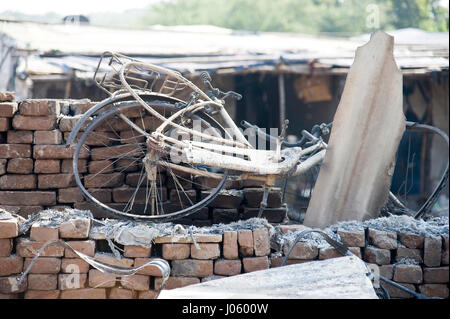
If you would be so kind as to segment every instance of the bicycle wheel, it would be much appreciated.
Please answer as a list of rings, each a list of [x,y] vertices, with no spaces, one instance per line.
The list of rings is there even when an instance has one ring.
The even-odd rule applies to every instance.
[[[198,173],[191,171],[197,167],[183,163],[174,163],[171,155],[146,142],[146,138],[143,131],[149,133],[155,130],[161,123],[136,101],[115,104],[91,121],[82,134],[77,143],[73,159],[73,169],[76,182],[86,199],[108,214],[117,217],[158,222],[166,222],[190,215],[210,203],[223,187],[228,175],[227,170],[203,166],[204,170],[213,171],[219,182],[206,197],[202,198],[201,187],[198,181]],[[223,134],[223,128],[205,114],[191,114],[187,117],[177,119],[177,124],[191,129],[195,119],[201,124],[202,130],[206,129],[212,134]],[[180,109],[167,102],[152,101],[148,104],[166,118]],[[124,115],[142,129],[141,132],[121,118],[120,114]],[[163,135],[173,134],[173,129],[169,126]]]

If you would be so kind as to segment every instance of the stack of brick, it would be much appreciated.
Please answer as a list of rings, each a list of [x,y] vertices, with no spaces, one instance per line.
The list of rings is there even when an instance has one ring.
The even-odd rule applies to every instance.
[[[368,263],[378,267],[380,275],[396,282],[412,290],[431,297],[449,298],[449,261],[448,254],[449,250],[448,235],[442,236],[425,236],[414,233],[386,231],[362,227],[348,230],[338,228],[336,232],[343,244],[349,247],[350,251]],[[341,257],[340,253],[332,247],[320,248],[309,242],[298,242],[292,251],[287,264],[299,263],[330,258]],[[412,295],[388,284],[381,283],[387,290],[392,298],[412,298]],[[279,226],[282,232],[301,230],[306,227],[301,226]],[[281,264],[281,257],[272,257],[272,268]],[[288,247],[284,247],[284,254],[287,254]]]
[[[103,273],[91,266],[67,248],[60,245],[50,245],[46,247],[31,268],[21,285],[17,286],[17,279],[29,266],[31,261],[45,242],[62,239],[74,249],[107,264],[124,267],[140,266],[153,258],[162,258],[168,261],[171,267],[171,274],[165,285],[165,289],[172,289],[206,281],[269,268],[270,242],[268,229],[228,231],[221,235],[194,235],[195,243],[191,238],[171,236],[157,237],[150,248],[128,245],[122,246],[124,252],[122,259],[117,259],[106,247],[104,237],[98,235],[89,237],[91,223],[89,219],[78,218],[69,220],[57,226],[51,226],[36,222],[32,225],[28,236],[18,236],[18,222],[16,218],[8,220],[0,220],[0,298],[83,298],[90,299],[109,298],[114,299],[155,298],[157,290],[161,287],[162,279],[160,272],[154,266],[148,266],[141,269],[134,275],[121,277]]]
[[[107,217],[100,209],[84,200],[83,195],[76,185],[72,170],[72,162],[74,147],[66,148],[65,143],[72,129],[82,114],[96,103],[86,100],[27,99],[19,103],[14,102],[14,94],[1,94],[0,101],[0,207],[25,217],[42,209],[51,208],[57,209],[72,208],[91,210],[96,218]],[[194,214],[178,221],[179,223],[200,226],[207,226],[213,223],[227,223],[256,216],[263,192],[260,183],[245,181],[240,183],[228,182],[223,192],[208,206]],[[109,174],[105,171],[89,181],[89,185],[84,178],[86,188],[97,188],[96,197],[104,203],[120,209],[127,201],[126,195],[136,186],[139,169],[137,165],[128,167],[125,172]],[[269,195],[268,206],[263,215],[271,222],[280,222],[286,217],[286,207],[282,206],[280,189],[274,189]],[[194,198],[207,196],[211,188],[217,185],[217,180],[200,177],[194,181],[183,181],[183,188]],[[181,209],[176,203],[179,198],[173,181],[162,173],[161,193],[165,201],[165,210],[169,212]],[[79,170],[82,175],[98,173],[103,164],[80,153]],[[88,144],[93,147],[102,146],[105,141],[97,138],[88,140]],[[117,176],[105,185],[103,180],[113,174]],[[130,127],[113,127],[122,134]]]

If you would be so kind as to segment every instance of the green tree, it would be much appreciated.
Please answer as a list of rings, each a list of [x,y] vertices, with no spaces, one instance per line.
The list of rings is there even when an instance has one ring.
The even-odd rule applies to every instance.
[[[369,6],[375,5],[379,16],[379,28],[384,30],[413,27],[431,31],[448,31],[449,27],[448,18],[448,9],[441,6],[439,0],[295,0],[173,0],[162,2],[151,7],[141,23],[145,25],[161,24],[166,25],[183,25],[206,24],[238,30],[259,31],[298,32],[315,34],[323,32],[344,33],[356,34],[373,31],[373,26],[367,24],[368,10]]]

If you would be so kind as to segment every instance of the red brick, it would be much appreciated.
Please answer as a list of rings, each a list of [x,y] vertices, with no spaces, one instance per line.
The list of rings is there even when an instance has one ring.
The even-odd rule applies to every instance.
[[[124,248],[124,257],[129,257],[133,258],[138,257],[149,257],[151,252],[151,247],[144,247],[137,245],[125,245]]]
[[[419,289],[421,293],[429,297],[433,297],[446,298],[446,300],[449,296],[449,289],[447,285],[445,284],[425,284],[419,286]]]
[[[16,131],[12,130],[7,132],[7,143],[12,144],[31,144],[33,141],[33,132],[31,131]]]
[[[77,115],[82,114],[84,113],[97,104],[99,103],[97,102],[92,102],[88,99],[82,99],[80,100],[74,100],[76,101],[71,100],[70,103],[70,110],[73,114]]]
[[[98,160],[102,160],[121,157],[124,155],[122,154],[128,154],[128,156],[133,156],[140,155],[140,149],[133,145],[117,145],[119,146],[103,147],[98,147],[92,150],[91,158],[95,161]]]
[[[61,168],[61,172],[66,173],[73,173],[73,160],[71,159],[63,159],[62,161]],[[87,171],[87,160],[85,159],[79,159],[77,162],[78,173],[86,173]]]
[[[162,274],[158,267],[152,265],[148,265],[138,270],[137,274],[153,276],[157,277],[162,276]],[[148,258],[143,258],[139,257],[134,259],[134,267],[137,267],[142,265],[150,261],[152,259]]]
[[[424,267],[423,272],[424,279],[424,283],[428,283],[432,284],[437,283],[448,283],[449,281],[449,268],[448,266],[446,267],[442,267],[430,268]]]
[[[134,260],[129,258],[122,258],[118,260],[113,254],[107,253],[96,253],[94,256],[96,260],[106,263],[106,264],[116,266],[123,267],[127,268],[132,266],[134,262]]]
[[[58,160],[36,160],[35,163],[34,168],[34,172],[37,173],[59,173],[60,171],[60,161]]]
[[[180,236],[174,235],[170,235],[172,236],[165,236],[155,237],[154,240],[155,243],[193,243],[193,241],[191,237]],[[208,234],[197,234],[199,235],[194,235],[194,238],[197,243],[215,243],[222,242],[222,235]]]
[[[409,248],[415,249],[418,248],[423,248],[424,241],[424,237],[422,235],[418,235],[418,234],[404,232],[399,234],[399,239],[402,244]]]
[[[381,265],[383,266],[379,266],[380,275],[385,277],[390,280],[394,279],[393,278],[394,269],[394,265]]]
[[[410,283],[417,284],[421,283],[423,279],[422,268],[418,265],[413,265],[399,264],[394,267],[394,275],[393,280],[400,283]]]
[[[30,145],[20,144],[0,144],[0,158],[27,158],[31,156],[31,147]]]
[[[80,202],[84,201],[84,197],[82,191],[78,187],[75,187],[71,188],[67,188],[59,189],[58,192],[58,202],[61,203],[71,203]]]
[[[59,101],[55,100],[41,99],[26,99],[21,102],[19,106],[19,111],[21,115],[35,116],[56,115],[60,115],[60,105]]]
[[[238,239],[239,249],[240,255],[245,256],[252,256],[253,254],[253,249],[254,245],[253,240],[253,235],[251,230],[238,230]]]
[[[78,252],[85,254],[85,255],[93,257],[95,254],[95,241],[91,240],[88,240],[84,241],[66,241],[66,243]],[[65,248],[65,252],[64,254],[66,258],[79,258],[78,255],[73,252],[68,248]]]
[[[239,257],[238,254],[237,232],[235,231],[225,231],[223,235],[223,254],[224,258],[229,259],[236,259]]]
[[[415,249],[400,247],[398,247],[397,252],[395,259],[397,262],[401,260],[402,259],[410,259],[414,260],[419,263],[423,263],[423,260],[421,256],[421,252],[419,249]]]
[[[397,247],[397,234],[394,232],[383,231],[369,228],[368,234],[369,240],[370,243],[379,248],[384,249],[396,249]]]
[[[165,283],[164,288],[168,290],[173,289],[179,288],[191,285],[200,283],[200,279],[196,277],[179,277],[173,276],[175,277],[169,277]],[[156,290],[160,289],[162,283],[162,279],[161,277],[157,277],[156,279],[155,277],[155,288]]]
[[[13,117],[18,108],[18,104],[15,102],[5,102],[1,101],[0,106],[0,117],[5,117],[9,118]]]
[[[38,257],[35,262],[31,268],[29,272],[31,274],[54,274],[60,272],[61,260],[60,258],[50,257]],[[27,269],[31,262],[32,258],[26,258],[24,263],[23,270],[24,271]]]
[[[267,256],[264,256],[260,257],[246,257],[242,260],[244,272],[250,272],[267,269],[269,268],[269,263],[268,258]]]
[[[109,160],[99,160],[97,161],[90,161],[88,167],[88,171],[90,174],[101,173],[110,173],[114,171],[114,168],[113,161]]]
[[[111,174],[104,174],[90,175],[86,175],[84,179],[84,186],[87,188],[99,188],[118,187],[122,185],[123,183],[124,177],[123,179],[123,174],[119,173],[113,173]]]
[[[103,273],[100,271],[96,269],[91,269],[90,271],[89,269],[88,279],[88,283],[89,287],[96,288],[107,288],[114,287],[119,279],[117,276],[110,274]]]
[[[17,205],[17,203],[26,203],[31,206],[36,206],[41,205],[45,206],[56,205],[56,196],[55,192],[47,191],[23,192],[25,191],[0,191],[0,203],[7,205]]]
[[[117,135],[112,132],[100,132],[96,131],[95,134],[92,134],[87,137],[85,141],[85,144],[91,146],[105,146],[110,145],[113,143],[114,139],[117,139]],[[67,142],[70,132],[63,132],[64,136],[64,138]],[[76,135],[75,141],[78,141],[81,136],[81,132]],[[84,130],[83,126],[80,131]]]
[[[71,132],[74,127],[78,121],[81,117],[82,116],[62,116],[59,121],[59,129],[63,132]],[[82,128],[83,132],[86,127],[91,121],[92,120],[88,119]]]
[[[259,208],[263,195],[263,189],[258,187],[259,188],[244,188],[244,197],[246,202],[246,206],[249,207]],[[281,207],[281,192],[280,188],[272,188],[269,193],[267,201],[267,207],[274,208]]]
[[[16,251],[21,257],[25,257],[30,258],[34,257],[41,248],[46,242],[32,241],[26,238],[20,238],[17,242]],[[41,252],[40,257],[62,257],[64,253],[64,249],[62,246],[54,244],[48,246]]]
[[[138,294],[138,299],[156,299],[157,297],[157,291],[153,290],[149,290],[145,291],[139,291]]]
[[[142,291],[149,290],[150,281],[150,277],[149,276],[141,275],[136,274],[136,275],[127,276],[123,276],[121,279],[121,285],[125,288],[133,290]]]
[[[128,289],[126,289],[119,287],[112,287],[109,293],[108,299],[136,299],[138,294],[137,291],[133,291]]]
[[[65,188],[73,186],[77,186],[76,185],[75,179],[73,174],[42,174],[38,175],[38,189],[42,189]]]
[[[441,261],[441,257],[442,241],[441,237],[437,237],[431,236],[433,237],[426,237],[424,241],[424,264],[429,267],[435,267],[440,266]]]
[[[196,245],[198,245],[198,250],[197,247],[193,244],[191,244],[191,258],[196,259],[215,259],[219,257],[220,257],[220,253],[219,244],[215,243],[200,243]]]
[[[64,273],[88,273],[89,269],[89,264],[80,258],[62,258],[61,265],[61,272]]]
[[[33,160],[30,158],[15,158],[13,159],[9,159],[8,164],[7,172],[9,173],[22,174],[27,174],[32,173],[33,169]]]
[[[7,190],[20,190],[35,189],[36,187],[36,175],[26,175],[13,174],[9,175],[4,175],[0,177],[0,189]]]
[[[389,250],[385,249],[382,249],[374,247],[366,247],[364,250],[364,260],[370,263],[373,263],[379,265],[385,265],[390,264],[391,255]]]
[[[171,275],[176,276],[199,277],[205,277],[211,275],[213,272],[213,260],[203,260],[185,259],[183,260],[176,260],[172,261],[172,271]]]
[[[13,119],[12,124],[13,128],[17,130],[53,130],[56,126],[56,122],[57,118],[54,116],[28,116],[16,115]]]
[[[294,247],[291,252],[289,256],[289,259],[306,259],[308,260],[316,258],[318,255],[319,251],[317,247],[309,243],[305,242],[298,242]],[[284,255],[287,255],[289,249],[286,245],[284,248]]]
[[[88,218],[77,218],[75,219],[71,219],[65,222],[61,223],[59,230],[59,234],[60,238],[66,238],[83,239],[88,238],[91,224],[91,220]]]
[[[8,276],[14,274],[18,274],[22,272],[23,264],[23,258],[17,255],[10,255],[12,256],[4,257],[0,257],[0,277],[4,276]]]
[[[19,293],[24,292],[27,288],[27,280],[26,276],[19,286],[18,281],[20,279],[21,275],[12,275],[14,276],[4,277],[0,277],[0,293],[4,294],[15,293]]]
[[[44,290],[46,291],[53,290],[57,289],[58,280],[57,279],[57,275],[53,274],[29,274],[28,277],[28,289],[33,290]]]
[[[34,144],[45,144],[50,145],[54,144],[58,145],[62,143],[62,132],[56,129],[55,130],[47,131],[35,131],[34,134]]]
[[[13,246],[12,239],[6,238],[4,239],[0,239],[0,257],[8,257],[11,253]]]
[[[60,294],[60,291],[58,290],[47,291],[43,290],[28,290],[25,292],[24,299],[58,299]]]
[[[59,290],[63,290],[76,289],[85,288],[87,283],[87,274],[81,274],[75,273],[73,274],[59,274],[58,277],[58,288]]]
[[[255,229],[253,231],[254,251],[254,255],[257,256],[266,256],[270,254],[270,243],[269,234],[267,229]]]
[[[91,289],[93,288],[85,288],[83,289],[77,289],[65,290],[61,291],[60,295],[60,299],[106,299],[106,290],[101,288]]]
[[[36,159],[72,159],[74,154],[75,146],[66,147],[65,145],[35,145],[33,148],[33,157]],[[89,154],[87,149],[81,149],[79,156],[80,159],[87,158]],[[30,157],[28,156],[13,156],[16,157]]]
[[[15,218],[12,218],[8,219],[4,219],[0,220],[0,238],[13,238],[18,236],[18,220]]]
[[[125,186],[125,187],[114,188],[112,193],[113,197],[113,201],[119,203],[127,203],[130,199],[136,193],[136,189]],[[110,176],[116,181],[107,182],[107,178],[102,179],[102,184],[107,183],[105,186],[101,186],[101,184],[95,184],[99,186],[89,186],[92,187],[110,187],[121,186],[119,177],[116,172],[115,174],[100,174],[96,176],[106,175]],[[148,196],[147,191],[144,185],[142,185],[137,192],[135,196],[135,203],[144,203],[148,200]],[[158,197],[160,201],[167,201],[167,193],[166,188],[157,188]],[[92,185],[91,183],[95,183],[92,178],[87,182],[85,177],[85,184]]]
[[[97,189],[93,188],[89,188],[88,191],[91,195],[92,196],[101,202],[106,203],[108,203],[112,201],[112,193],[110,189],[106,189],[102,188]]]
[[[219,259],[221,260],[216,260],[214,264],[214,273],[220,275],[224,275],[228,276],[237,275],[241,273],[242,264],[240,259],[233,260]]]
[[[10,126],[10,122],[8,118],[4,118],[0,117],[0,132],[5,132],[9,130]]]

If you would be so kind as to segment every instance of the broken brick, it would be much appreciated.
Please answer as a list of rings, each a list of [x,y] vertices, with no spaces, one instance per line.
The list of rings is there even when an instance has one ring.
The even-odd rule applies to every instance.
[[[368,234],[369,240],[370,243],[375,246],[382,249],[396,249],[397,247],[397,235],[395,232],[383,231],[369,228]]]
[[[237,275],[241,273],[242,264],[240,259],[232,260],[222,259],[220,259],[215,261],[214,266],[214,273],[218,275],[223,275],[228,276]]]

